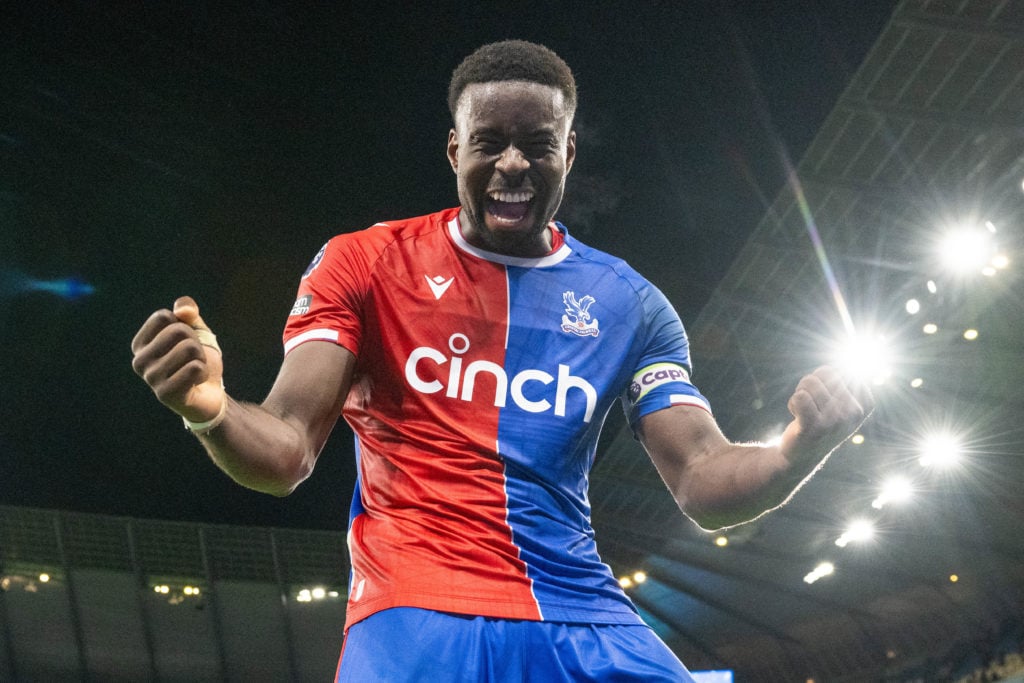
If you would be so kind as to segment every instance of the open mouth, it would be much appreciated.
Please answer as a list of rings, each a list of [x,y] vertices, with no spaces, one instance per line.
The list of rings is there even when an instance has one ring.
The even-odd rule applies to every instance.
[[[533,193],[529,191],[495,191],[487,193],[486,210],[488,214],[501,224],[512,225],[516,224],[523,220],[529,212],[533,199]]]

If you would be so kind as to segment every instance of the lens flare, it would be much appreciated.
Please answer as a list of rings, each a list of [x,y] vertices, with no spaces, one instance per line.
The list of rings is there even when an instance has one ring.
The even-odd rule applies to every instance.
[[[78,277],[70,277],[51,279],[37,279],[15,270],[0,270],[0,298],[13,298],[17,296],[35,292],[49,293],[69,301],[75,301],[94,294],[96,290],[93,285]]]

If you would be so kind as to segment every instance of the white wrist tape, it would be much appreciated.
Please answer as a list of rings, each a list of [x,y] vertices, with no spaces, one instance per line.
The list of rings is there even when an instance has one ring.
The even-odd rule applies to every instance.
[[[208,329],[202,328],[193,328],[199,341],[203,345],[216,349],[220,353],[221,349],[217,341],[216,335]]]
[[[221,424],[225,418],[228,401],[225,393],[222,402],[221,407],[217,415],[210,420],[203,422],[192,422],[182,416],[182,419],[186,429],[197,436],[202,436],[209,433]]]

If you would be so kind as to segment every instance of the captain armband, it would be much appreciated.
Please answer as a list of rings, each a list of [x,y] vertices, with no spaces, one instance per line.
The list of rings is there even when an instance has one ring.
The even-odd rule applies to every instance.
[[[634,406],[653,390],[664,385],[677,382],[691,383],[688,370],[683,366],[675,363],[661,362],[644,367],[634,374],[627,392],[627,397],[630,405]]]

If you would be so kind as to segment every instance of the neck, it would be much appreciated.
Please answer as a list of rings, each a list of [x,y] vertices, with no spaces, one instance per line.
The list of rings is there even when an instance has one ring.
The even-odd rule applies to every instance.
[[[544,225],[539,232],[526,234],[520,233],[496,233],[485,229],[481,230],[465,208],[462,208],[458,216],[458,223],[460,232],[465,240],[470,244],[480,249],[501,255],[525,258],[537,258],[545,256],[552,251],[553,239],[549,225]]]

